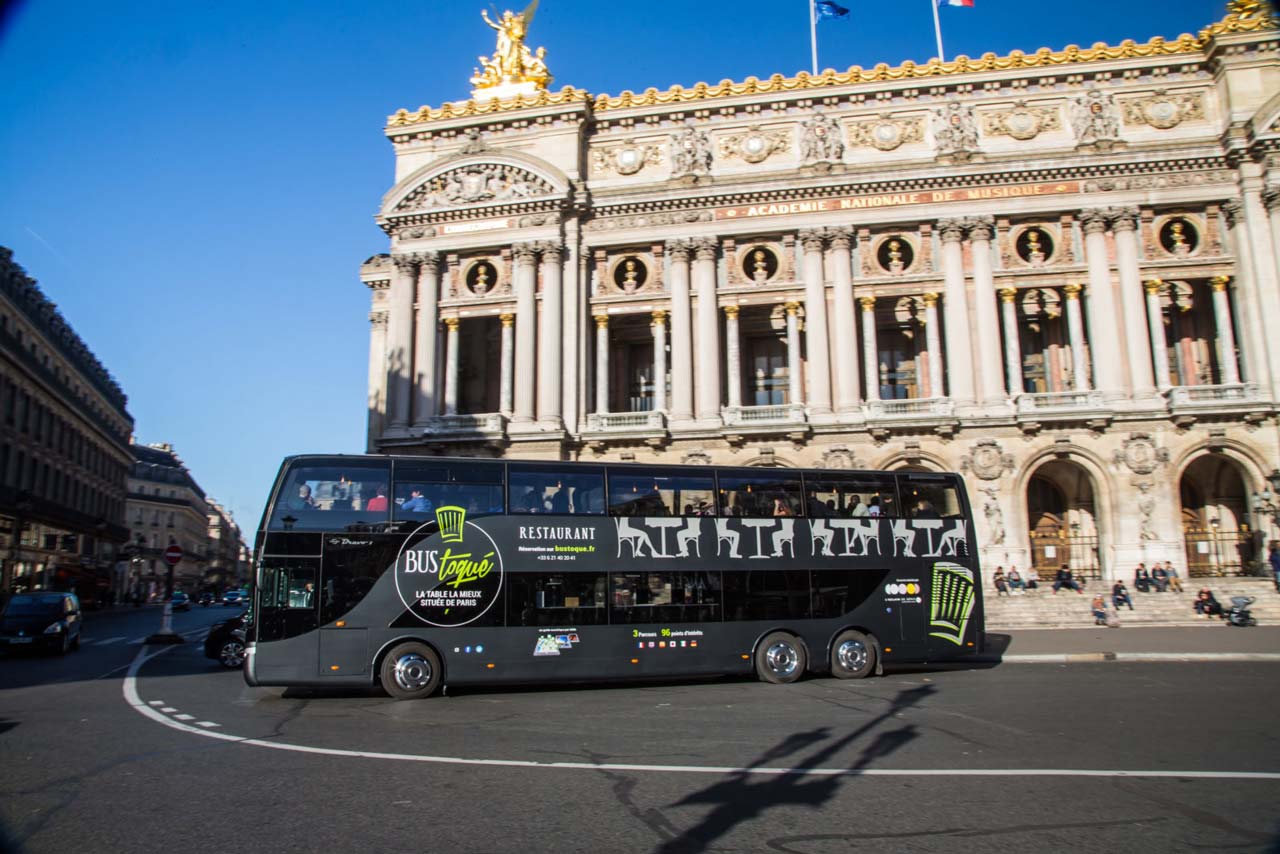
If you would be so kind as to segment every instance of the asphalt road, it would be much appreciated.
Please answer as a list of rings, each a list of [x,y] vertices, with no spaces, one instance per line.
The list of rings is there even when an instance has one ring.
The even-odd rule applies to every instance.
[[[857,683],[817,677],[787,687],[727,679],[645,685],[478,690],[417,702],[394,702],[374,692],[323,693],[256,689],[202,657],[198,642],[165,651],[144,662],[122,642],[88,644],[65,659],[0,660],[0,817],[12,849],[33,852],[315,851],[642,852],[728,851],[847,852],[1203,851],[1280,852],[1280,740],[1274,724],[1280,665],[1267,663],[1007,665],[987,669],[901,672]],[[178,615],[177,629],[194,632],[231,609]]]

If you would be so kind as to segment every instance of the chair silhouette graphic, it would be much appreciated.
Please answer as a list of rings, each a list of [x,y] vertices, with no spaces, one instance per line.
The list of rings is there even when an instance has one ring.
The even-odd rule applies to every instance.
[[[817,545],[820,541],[822,545],[821,555],[833,556],[831,545],[835,531],[827,527],[826,519],[818,518],[813,521],[810,526],[811,540],[811,551],[815,556],[818,552]]]
[[[911,526],[909,520],[899,519],[892,522],[895,556],[915,557],[913,547],[916,532]],[[901,542],[902,548],[898,549]]]
[[[880,522],[876,519],[853,520],[852,530],[857,537],[862,555],[867,556],[871,545],[875,545],[878,554],[882,553],[879,538]]]
[[[617,557],[621,557],[622,548],[624,543],[630,545],[633,558],[643,556],[644,547],[648,546],[650,555],[654,554],[652,544],[643,530],[638,530],[631,527],[628,517],[615,517],[617,527],[618,545],[618,552]]]
[[[679,557],[689,557],[688,549],[690,542],[700,558],[700,539],[701,518],[689,518],[686,525],[683,529],[677,530],[676,539]]]
[[[782,550],[783,546],[789,547],[792,557],[795,557],[794,548],[794,539],[795,519],[781,519],[781,529],[772,535],[773,549],[773,557],[782,557]]]
[[[731,530],[728,526],[728,519],[717,519],[715,521],[717,537],[717,557],[721,556],[721,551],[720,546],[721,542],[729,542],[729,556],[735,558],[740,558],[739,547],[740,536],[738,532]]]
[[[967,520],[956,520],[956,527],[945,532],[939,542],[937,551],[938,555],[947,554],[954,556],[958,556],[958,549],[963,549],[967,552],[966,534],[967,530]]]

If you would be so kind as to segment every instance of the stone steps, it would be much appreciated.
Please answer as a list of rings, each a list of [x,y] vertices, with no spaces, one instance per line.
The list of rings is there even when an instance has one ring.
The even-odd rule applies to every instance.
[[[1225,578],[1203,579],[1184,579],[1184,593],[1136,593],[1130,588],[1134,609],[1122,608],[1119,617],[1122,625],[1193,625],[1208,622],[1192,610],[1196,591],[1207,586],[1224,607],[1229,607],[1231,596],[1253,596],[1257,601],[1250,607],[1254,618],[1262,625],[1280,625],[1280,595],[1268,578]],[[996,596],[988,580],[984,598],[987,630],[1092,626],[1094,622],[1090,606],[1100,581],[1091,582],[1082,595],[1063,589],[1055,596],[1047,586],[1041,591],[1018,596]],[[1110,601],[1110,584],[1104,587],[1108,605]]]

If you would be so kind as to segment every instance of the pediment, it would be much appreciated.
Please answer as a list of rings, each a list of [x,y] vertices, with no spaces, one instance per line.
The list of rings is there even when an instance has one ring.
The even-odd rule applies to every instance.
[[[479,204],[512,204],[554,195],[563,192],[549,180],[532,169],[517,163],[495,161],[474,161],[445,168],[426,175],[390,209],[392,214],[402,214]]]

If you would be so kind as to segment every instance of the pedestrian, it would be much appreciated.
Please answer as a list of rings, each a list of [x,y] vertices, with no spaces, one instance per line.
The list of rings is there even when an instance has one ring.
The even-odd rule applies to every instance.
[[[1222,607],[1208,588],[1203,588],[1197,595],[1193,608],[1199,614],[1203,614],[1206,618],[1211,619],[1222,614]]]
[[[1168,578],[1166,570],[1157,561],[1151,575],[1152,582],[1156,588],[1156,592],[1166,592],[1168,585]]]
[[[997,592],[997,596],[1003,595],[1008,597],[1010,594],[1005,574],[1001,565],[995,572],[993,578],[993,582]]]
[[[1179,574],[1170,561],[1165,561],[1165,570],[1169,587],[1172,590],[1179,593],[1183,593],[1183,586]]]
[[[1280,541],[1272,541],[1269,545],[1269,562],[1274,576],[1274,580],[1277,590],[1280,591]]]
[[[1016,595],[1025,595],[1025,584],[1015,565],[1011,569],[1007,577],[1011,594]]]
[[[1122,604],[1127,605],[1130,610],[1133,610],[1132,602],[1127,590],[1122,580],[1117,580],[1113,586],[1112,591],[1112,597],[1113,605],[1118,611]]]
[[[1033,566],[1028,569],[1025,579],[1027,589],[1032,590],[1038,590],[1039,580],[1038,572],[1034,566]],[[1012,568],[1016,571],[1016,565]]]
[[[1083,589],[1079,582],[1074,579],[1072,571],[1067,564],[1062,564],[1055,576],[1055,580],[1053,584],[1053,594],[1056,595],[1060,587],[1066,587],[1074,590],[1079,594],[1083,595]]]
[[[1134,581],[1136,590],[1141,593],[1145,593],[1149,592],[1152,585],[1152,581],[1149,573],[1145,566],[1145,563],[1140,563],[1135,573]]]
[[[1107,625],[1107,614],[1104,597],[1100,592],[1093,599],[1091,605],[1092,613],[1095,619],[1095,625]]]

